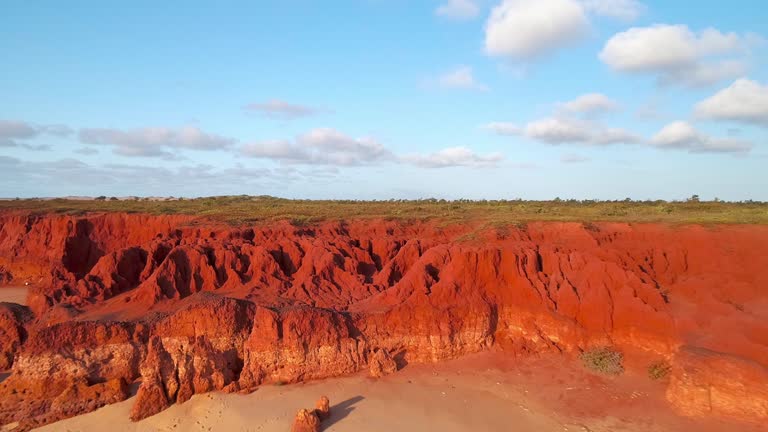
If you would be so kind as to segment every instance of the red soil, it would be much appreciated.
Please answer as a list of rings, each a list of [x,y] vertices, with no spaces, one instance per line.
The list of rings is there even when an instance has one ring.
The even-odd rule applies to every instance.
[[[601,345],[615,345],[631,360],[632,352],[669,361],[673,366],[667,397],[683,415],[713,415],[745,421],[768,420],[768,244],[768,226],[671,226],[644,224],[535,223],[520,227],[477,230],[471,226],[375,221],[329,222],[306,228],[280,222],[266,227],[233,228],[189,217],[112,214],[82,217],[0,214],[0,272],[5,280],[32,282],[28,308],[0,304],[0,359],[13,366],[11,375],[0,384],[0,425],[18,421],[22,430],[128,398],[128,384],[142,382],[131,417],[138,420],[197,394],[214,390],[248,391],[263,383],[292,382],[342,375],[369,368],[374,375],[411,362],[433,362],[495,347],[516,354],[550,351],[571,353]]]

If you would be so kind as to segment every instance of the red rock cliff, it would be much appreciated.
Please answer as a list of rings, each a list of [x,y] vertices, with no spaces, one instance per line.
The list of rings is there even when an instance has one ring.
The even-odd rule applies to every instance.
[[[193,218],[113,214],[82,217],[0,214],[0,267],[6,280],[31,282],[30,311],[13,306],[0,309],[0,352],[13,373],[0,384],[0,425],[18,420],[25,429],[127,398],[127,384],[141,382],[132,417],[138,420],[201,392],[249,390],[265,382],[292,382],[351,373],[391,357],[398,364],[441,360],[494,347],[514,352],[573,351],[608,343],[627,350],[648,350],[675,359],[668,397],[685,414],[712,413],[747,419],[768,419],[768,395],[749,379],[765,372],[768,362],[768,230],[767,226],[669,226],[638,224],[533,223],[523,227],[488,228],[377,221],[328,222],[306,228],[285,223],[235,228]],[[713,373],[722,362],[743,373],[742,386],[727,385]],[[718,396],[682,403],[680,395],[703,388]],[[744,397],[752,398],[742,409],[734,401]]]

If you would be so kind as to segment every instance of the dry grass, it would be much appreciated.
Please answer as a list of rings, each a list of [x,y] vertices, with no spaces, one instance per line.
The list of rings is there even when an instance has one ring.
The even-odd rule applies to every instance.
[[[671,365],[664,360],[660,360],[650,364],[648,367],[648,376],[653,380],[661,380],[667,377],[671,370]]]
[[[169,201],[123,200],[75,200],[61,199],[45,200],[29,199],[0,201],[0,210],[24,210],[32,212],[72,214],[78,215],[93,212],[117,212],[159,214],[182,214],[206,217],[234,224],[268,222],[276,220],[289,220],[298,225],[304,225],[323,220],[345,220],[367,218],[414,220],[439,220],[447,223],[476,221],[498,226],[538,221],[572,221],[589,223],[602,221],[719,224],[768,224],[768,203],[754,202],[729,203],[725,202],[609,201],[587,201],[565,200],[543,201],[505,200],[479,201],[412,200],[408,201],[292,200],[263,196],[225,196]]]
[[[624,372],[623,357],[622,353],[610,347],[600,347],[592,349],[583,352],[580,357],[585,367],[593,371],[609,375],[619,375]]]

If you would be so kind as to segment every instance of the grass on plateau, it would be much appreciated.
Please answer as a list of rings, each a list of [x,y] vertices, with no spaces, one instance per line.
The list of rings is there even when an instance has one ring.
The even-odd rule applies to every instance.
[[[294,200],[263,196],[221,196],[212,197],[158,201],[145,199],[112,199],[86,200],[60,199],[32,199],[0,200],[0,211],[22,210],[31,212],[79,215],[96,212],[119,212],[164,215],[174,214],[199,216],[234,224],[247,224],[266,223],[277,220],[288,220],[300,226],[327,220],[347,220],[363,218],[397,220],[438,220],[450,223],[473,221],[501,226],[537,221],[600,222],[643,222],[715,224],[768,224],[768,202],[731,202],[690,200],[685,202],[641,201],[554,200],[549,201],[497,200],[459,200],[451,201],[434,199],[373,201],[335,200]]]

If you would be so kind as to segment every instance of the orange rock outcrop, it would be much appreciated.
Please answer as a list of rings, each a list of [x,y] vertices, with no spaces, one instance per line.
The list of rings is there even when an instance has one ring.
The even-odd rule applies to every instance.
[[[315,412],[320,420],[323,421],[329,418],[331,414],[330,407],[330,402],[327,396],[322,396],[316,403]]]
[[[301,409],[297,413],[291,428],[291,432],[320,432],[321,421],[314,410]]]
[[[768,226],[677,226],[607,223],[543,223],[491,228],[424,222],[370,221],[328,222],[299,228],[284,221],[262,226],[234,227],[185,216],[109,214],[78,216],[13,213],[0,214],[0,266],[3,283],[30,283],[29,308],[0,304],[0,367],[11,367],[11,375],[0,383],[0,425],[21,420],[23,430],[127,398],[127,385],[141,383],[131,416],[136,421],[209,390],[248,391],[264,383],[288,383],[366,371],[377,376],[410,362],[433,362],[495,347],[517,354],[546,351],[567,352],[610,343],[627,352],[645,349],[674,359],[667,398],[684,413],[766,421],[768,397],[758,381],[768,365],[768,311],[764,289],[768,284]],[[738,385],[720,379],[725,370]]]

